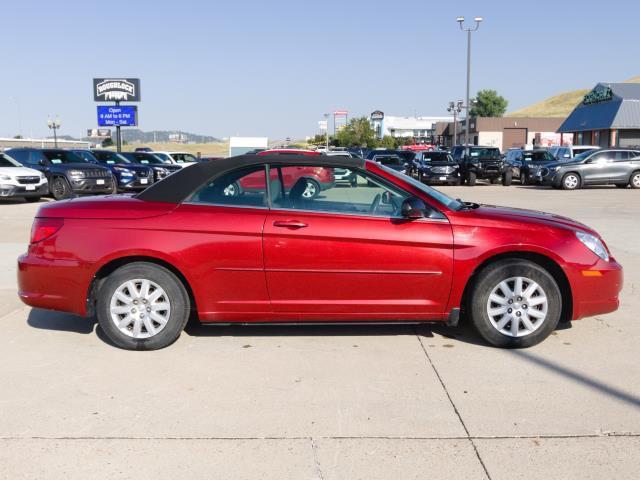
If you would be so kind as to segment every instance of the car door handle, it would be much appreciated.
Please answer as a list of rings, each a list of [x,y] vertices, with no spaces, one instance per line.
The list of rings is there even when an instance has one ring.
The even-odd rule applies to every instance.
[[[288,220],[284,221],[275,221],[273,222],[273,226],[278,227],[295,229],[304,228],[308,226],[307,224],[296,220]]]

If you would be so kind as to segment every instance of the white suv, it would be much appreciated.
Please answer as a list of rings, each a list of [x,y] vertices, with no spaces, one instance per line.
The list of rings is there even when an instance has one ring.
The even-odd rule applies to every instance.
[[[565,162],[569,161],[578,155],[586,151],[599,149],[602,148],[598,146],[582,145],[576,145],[574,146],[554,146],[549,149],[549,152],[560,162]]]
[[[0,153],[0,198],[23,198],[30,202],[36,202],[43,196],[49,193],[49,189],[47,179],[43,174],[36,170],[24,167],[19,163],[4,153]]]
[[[198,158],[189,153],[183,152],[152,151],[151,153],[155,155],[160,158],[166,163],[175,164],[179,165],[184,168],[184,167],[192,165],[198,162]]]

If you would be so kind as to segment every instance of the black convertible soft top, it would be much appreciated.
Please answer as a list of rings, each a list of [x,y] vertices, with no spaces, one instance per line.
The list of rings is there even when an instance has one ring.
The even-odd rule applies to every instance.
[[[217,160],[202,162],[186,167],[151,186],[136,196],[140,200],[173,203],[181,203],[201,186],[230,171],[241,168],[267,164],[271,165],[322,166],[330,167],[363,168],[365,163],[364,159],[341,156],[311,155],[285,154],[253,155],[243,155]]]

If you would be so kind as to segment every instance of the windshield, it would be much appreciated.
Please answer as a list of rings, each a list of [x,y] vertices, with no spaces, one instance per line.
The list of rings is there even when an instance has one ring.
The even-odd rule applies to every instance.
[[[162,160],[163,160],[164,163],[174,163],[174,162],[171,156],[165,153],[156,152],[155,151],[153,155],[154,155]]]
[[[406,175],[400,173],[381,164],[382,169],[397,178],[412,185],[414,187],[423,192],[448,208],[452,210],[459,210],[464,206],[461,202],[450,197],[441,192],[414,179]]]
[[[109,151],[94,151],[93,154],[98,160],[100,163],[113,164],[128,164],[131,162],[121,155],[115,152]]]
[[[424,162],[429,162],[433,161],[442,162],[447,162],[452,161],[448,153],[444,152],[425,152],[422,157]]]
[[[584,161],[587,158],[594,152],[595,152],[595,148],[594,150],[588,150],[580,154],[575,156],[573,159],[573,161],[580,162]]]
[[[476,148],[472,147],[470,150],[470,157],[477,157],[485,159],[500,159],[500,153],[499,149],[495,148]]]
[[[45,157],[53,164],[87,163],[83,158],[70,151],[62,150],[43,150],[42,152]]]
[[[74,151],[75,154],[83,158],[85,161],[94,163],[98,161],[97,160],[90,152],[86,151]]]
[[[375,156],[374,159],[377,163],[378,162],[383,165],[400,165],[402,162],[400,158],[396,156]]]
[[[555,158],[552,154],[545,150],[538,151],[523,151],[523,161],[534,162],[554,162]]]
[[[8,156],[0,153],[0,167],[21,167],[22,165],[14,160]]]
[[[127,153],[123,154],[126,158],[133,162],[144,164],[164,164],[166,163],[155,155],[151,154],[147,154],[138,152],[139,153]]]

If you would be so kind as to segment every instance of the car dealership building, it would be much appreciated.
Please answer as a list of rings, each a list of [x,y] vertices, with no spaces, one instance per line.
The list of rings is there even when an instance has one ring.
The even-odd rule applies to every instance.
[[[571,137],[573,144],[580,145],[618,146],[623,147],[640,145],[640,84],[634,83],[598,83],[592,91],[588,93],[557,130],[564,137]]]

